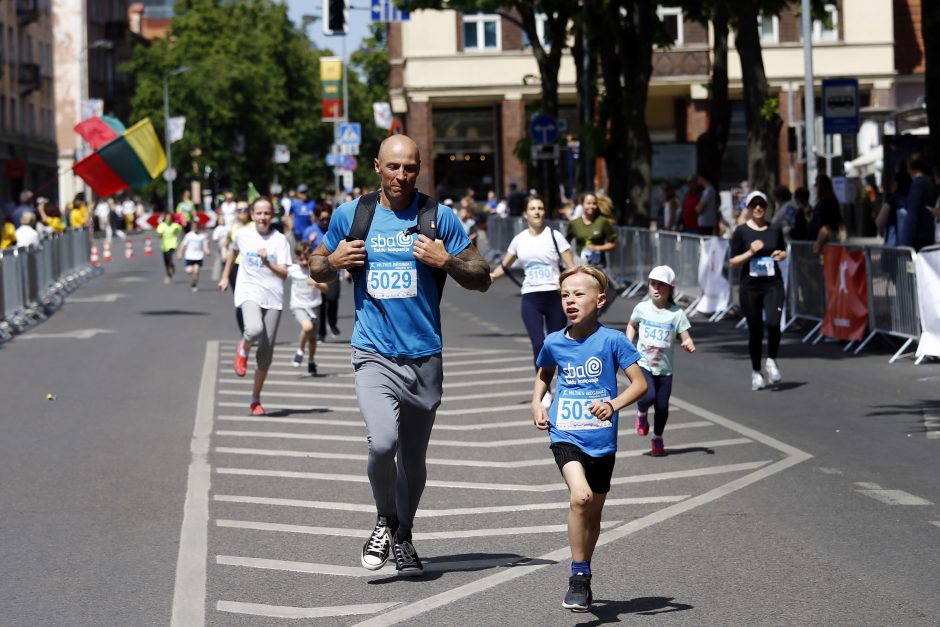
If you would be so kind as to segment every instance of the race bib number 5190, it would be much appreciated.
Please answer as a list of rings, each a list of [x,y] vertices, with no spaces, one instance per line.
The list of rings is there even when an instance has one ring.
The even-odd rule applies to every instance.
[[[388,299],[409,298],[417,296],[417,269],[414,261],[405,261],[401,262],[381,262],[371,263],[368,271],[366,288],[370,296],[377,299]]]

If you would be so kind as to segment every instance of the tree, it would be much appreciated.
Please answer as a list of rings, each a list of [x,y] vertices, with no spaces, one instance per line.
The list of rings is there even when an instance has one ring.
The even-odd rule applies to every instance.
[[[925,54],[925,96],[929,130],[928,145],[930,160],[935,167],[940,167],[940,35],[938,31],[940,27],[940,8],[936,0],[924,0],[921,5],[921,23]]]
[[[169,78],[171,114],[187,116],[186,132],[183,139],[173,145],[173,163],[182,180],[201,178],[208,165],[224,183],[241,192],[251,181],[262,190],[276,175],[290,184],[306,183],[314,189],[325,189],[333,179],[322,157],[314,159],[314,152],[332,143],[332,126],[321,122],[318,60],[324,53],[314,50],[303,32],[288,19],[286,6],[267,0],[179,0],[168,36],[147,46],[139,45],[126,68],[135,76],[138,87],[132,102],[134,120],[149,116],[162,135],[162,89],[164,76],[176,68],[186,66],[192,71]],[[291,162],[274,167],[273,152],[275,144],[285,144],[291,149]],[[162,195],[162,183],[154,183],[151,192]]]

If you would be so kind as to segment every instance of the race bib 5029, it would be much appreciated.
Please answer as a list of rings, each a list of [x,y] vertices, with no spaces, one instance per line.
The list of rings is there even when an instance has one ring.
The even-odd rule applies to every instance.
[[[403,261],[399,262],[376,262],[370,263],[367,277],[366,288],[369,295],[377,299],[388,299],[409,298],[417,296],[417,271],[415,261]]]

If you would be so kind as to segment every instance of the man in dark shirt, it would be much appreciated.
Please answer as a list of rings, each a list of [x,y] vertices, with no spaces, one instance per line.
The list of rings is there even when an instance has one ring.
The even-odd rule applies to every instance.
[[[523,215],[526,198],[526,194],[518,189],[517,183],[512,182],[509,186],[510,191],[507,200],[507,204],[509,216],[514,217],[518,217]]]
[[[908,214],[903,230],[899,235],[899,246],[910,246],[917,250],[935,244],[936,234],[936,219],[930,209],[937,203],[937,189],[934,183],[926,174],[928,170],[924,156],[920,153],[915,153],[909,157],[907,165],[912,181],[907,197],[906,205]]]

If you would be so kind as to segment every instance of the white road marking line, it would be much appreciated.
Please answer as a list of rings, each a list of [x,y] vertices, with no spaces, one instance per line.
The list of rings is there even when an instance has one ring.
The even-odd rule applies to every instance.
[[[243,416],[220,416],[217,420],[224,421],[249,422],[279,424],[302,424],[322,426],[338,426],[353,427],[359,429],[364,429],[364,423],[360,420],[336,420],[309,418],[287,418]],[[487,430],[505,428],[530,428],[531,426],[528,422],[519,420],[501,422],[466,424],[434,424],[434,431],[466,431]]]
[[[315,526],[223,519],[215,521],[218,527],[236,529],[337,537],[360,538],[367,532],[360,529],[324,527]],[[415,540],[425,541],[434,540],[449,540],[457,538],[470,538],[523,535],[567,532],[567,524],[531,526],[500,528],[460,530],[451,530],[440,532],[415,532],[413,536]],[[624,522],[623,521],[603,521],[601,525],[603,529],[611,528]]]
[[[91,339],[100,334],[112,334],[116,331],[109,329],[100,329],[93,328],[89,329],[81,329],[67,332],[57,333],[37,333],[32,331],[18,335],[17,340],[49,339]]]
[[[369,571],[361,567],[338,566],[326,564],[220,555],[216,557],[216,564],[262,569],[276,570],[312,574],[319,574],[360,578],[374,577],[380,575],[394,575],[394,567],[388,563],[384,568],[374,571]],[[449,572],[479,570],[508,565],[525,558],[519,557],[437,562],[424,561],[424,573],[439,572]]]
[[[353,394],[345,395],[331,395],[312,390],[302,393],[277,392],[278,398],[289,398],[336,399],[357,401],[357,397]],[[488,390],[483,394],[484,398],[518,397],[521,403],[527,403],[531,398],[532,390],[519,391],[493,392]],[[481,394],[462,395],[452,396],[445,394],[442,400],[443,404],[454,402],[470,400],[481,400]],[[217,391],[219,395],[251,396],[251,390],[234,390],[225,389]]]
[[[378,603],[341,606],[307,608],[226,601],[219,600],[216,606],[217,611],[230,613],[290,619],[319,618],[373,614],[390,609],[401,604],[401,602]]]
[[[362,442],[363,436],[350,436],[330,434],[263,431],[218,430],[214,433],[220,436],[279,439],[312,440],[348,442]],[[431,448],[438,446],[472,448],[497,448],[520,445],[548,443],[548,435],[542,434],[533,437],[485,441],[476,441],[431,439]],[[671,427],[673,431],[680,428],[706,427],[713,426],[709,421],[696,421],[677,424]],[[619,429],[618,437],[636,436],[633,429]]]
[[[689,411],[747,437],[758,441],[787,455],[787,457],[711,490],[629,522],[615,529],[602,533],[597,543],[598,547],[617,541],[639,531],[714,501],[812,458],[812,455],[690,403],[672,397],[672,402]],[[567,545],[539,557],[549,563],[519,564],[513,567],[392,610],[372,619],[360,623],[355,627],[385,627],[405,622],[425,613],[487,590],[501,584],[533,573],[555,562],[570,558],[570,549]]]
[[[214,495],[214,501],[241,504],[292,507],[333,511],[343,511],[375,513],[374,505],[278,498],[231,495]],[[417,518],[427,518],[453,516],[550,510],[567,510],[571,504],[567,500],[562,502],[479,507],[440,509],[418,509]],[[664,496],[608,498],[605,502],[605,508],[616,506],[673,503],[687,499],[691,495],[662,495]]]
[[[927,410],[924,410],[924,421],[925,435],[927,439],[940,439],[940,416],[932,415],[927,414]]]
[[[687,470],[618,477],[611,480],[611,485],[618,485],[685,478],[694,478],[712,475],[752,470],[768,464],[767,460],[760,461],[699,468]],[[369,483],[368,477],[361,474],[355,475],[238,468],[215,468],[215,474],[227,475],[305,479],[355,483]],[[427,480],[426,487],[456,488],[483,490],[543,493],[568,489],[564,482],[544,484],[516,484],[472,482],[441,480]]]
[[[334,453],[273,449],[240,448],[230,447],[214,447],[214,452],[221,454],[250,455],[265,457],[284,457],[365,462],[369,457],[364,454]],[[425,461],[430,465],[473,467],[507,469],[555,465],[555,460],[549,456],[536,459],[508,461],[469,460],[429,458]],[[754,442],[746,438],[734,438],[730,439],[682,444],[671,448],[711,448],[750,443]],[[618,457],[637,457],[649,453],[648,448],[618,451]]]
[[[330,389],[334,388],[355,389],[355,384],[348,381],[348,375],[338,375],[334,377],[323,377],[315,378],[292,371],[291,375],[296,375],[296,379],[284,381],[268,379],[264,385],[268,386],[272,385],[285,386],[302,386],[306,389],[311,390],[310,395],[315,395],[317,389],[322,388]],[[478,388],[485,387],[488,392],[492,386],[520,383],[533,383],[534,377],[515,378],[494,380],[483,383],[479,381],[460,381],[448,382],[451,373],[446,373],[445,378],[444,389],[472,387]],[[243,378],[232,378],[220,378],[219,383],[230,384],[250,385],[251,380],[249,377]],[[344,378],[340,381],[335,380],[340,376]],[[527,394],[532,394],[530,389]]]
[[[122,298],[126,298],[128,295],[121,293],[105,293],[100,295],[79,297],[67,296],[66,299],[68,303],[113,303]]]
[[[933,503],[925,499],[901,490],[881,488],[879,485],[865,482],[856,482],[856,492],[868,496],[888,505],[918,506],[929,505],[933,505]]]
[[[504,363],[519,361],[533,362],[533,359],[531,355],[505,357],[486,359],[481,359],[461,361],[455,361],[451,362],[446,359],[443,362],[445,369],[454,367],[472,365]],[[530,369],[533,373],[533,381],[535,370],[533,365]]]
[[[940,527],[940,520],[936,520],[938,521],[930,521],[930,525],[931,524],[935,526]]]
[[[205,616],[209,506],[210,468],[208,462],[209,444],[213,426],[213,410],[215,391],[215,379],[218,367],[218,341],[208,341],[197,400],[194,430],[191,445],[191,460],[188,472],[187,490],[184,505],[176,570],[171,620],[171,627],[185,627],[205,624]]]

